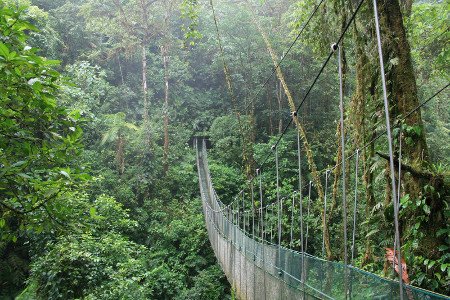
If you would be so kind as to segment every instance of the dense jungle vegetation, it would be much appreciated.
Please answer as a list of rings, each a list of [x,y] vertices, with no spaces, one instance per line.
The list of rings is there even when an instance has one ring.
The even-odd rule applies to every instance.
[[[168,0],[0,0],[0,299],[232,299],[232,291],[210,248],[202,212],[192,139],[195,135],[210,137],[210,166],[216,190],[224,203],[230,203],[268,153],[310,85],[355,8],[358,1],[325,0],[296,43],[284,58],[285,53],[318,1],[308,0],[227,1]],[[414,113],[409,113],[449,83],[449,1],[378,0],[397,166],[401,139],[402,157],[400,212],[401,245],[411,285],[450,295],[450,99],[447,88]],[[385,248],[393,248],[393,209],[385,137],[362,148],[385,128],[372,2],[366,0],[343,40],[346,150],[348,155],[361,148],[356,267],[393,279],[395,274],[385,257]],[[308,248],[312,255],[322,256],[324,181],[313,170],[323,171],[341,163],[339,116],[339,87],[336,63],[333,58],[298,113],[305,155],[302,166],[306,184],[313,181],[311,216],[306,221],[312,233]],[[327,259],[343,260],[340,170],[338,166],[330,175],[325,246]],[[283,194],[296,189],[296,130],[290,129],[279,144]],[[269,168],[264,177],[265,197],[268,202],[275,200],[275,170]],[[348,164],[348,195],[353,195],[354,161]],[[283,56],[281,68],[268,77]]]

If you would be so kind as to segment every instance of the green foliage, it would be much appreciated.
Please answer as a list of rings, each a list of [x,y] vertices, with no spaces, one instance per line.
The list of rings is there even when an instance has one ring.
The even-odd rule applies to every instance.
[[[219,281],[225,281],[224,275],[222,271],[219,266],[215,265],[200,271],[198,275],[194,279],[193,277],[194,285],[190,289],[184,290],[181,294],[176,297],[176,299],[184,299],[188,300],[203,299],[231,299],[225,296],[225,287],[222,285],[216,283]]]
[[[153,286],[152,297],[159,299],[166,298],[183,299],[187,294],[189,298],[194,293],[204,295],[219,295],[218,300],[226,297],[227,290],[224,283],[226,279],[221,275],[220,278],[211,276],[217,272],[217,266],[214,262],[214,255],[210,247],[204,224],[200,201],[196,199],[188,202],[179,202],[175,201],[169,202],[154,201],[145,205],[150,207],[147,224],[148,236],[150,237],[149,246],[152,253],[152,264],[154,269],[151,276],[155,282]]]
[[[187,24],[182,24],[181,30],[183,31],[186,45],[188,42],[191,46],[195,45],[196,40],[202,39],[202,34],[197,30],[199,21],[199,0],[183,0],[180,6],[181,15],[181,19],[187,20]]]
[[[227,163],[231,166],[236,167],[240,167],[242,163],[241,160],[242,154],[242,144],[241,137],[239,131],[239,126],[237,118],[233,116],[226,115],[226,116],[219,117],[214,120],[210,128],[209,132],[211,140],[214,144],[213,155],[222,161]]]
[[[95,236],[88,234],[59,238],[56,242],[46,245],[47,252],[33,263],[31,281],[37,284],[36,290],[38,299],[71,299],[85,297],[89,299],[141,299],[146,298],[149,291],[148,286],[148,277],[146,261],[146,248],[129,241],[121,235],[113,233],[107,233],[103,231],[101,235]]]
[[[410,199],[408,194],[400,199],[401,209],[401,216],[414,216],[411,220],[412,223],[409,230],[405,232],[404,236],[406,242],[403,246],[405,254],[410,262],[414,262],[409,269],[412,276],[412,284],[419,286],[425,286],[429,289],[434,290],[438,290],[446,286],[450,279],[450,270],[447,269],[450,264],[450,257],[448,250],[450,247],[450,228],[449,224],[438,230],[436,236],[430,236],[429,231],[431,216],[431,208],[427,200],[433,194],[437,193],[431,185],[424,186],[424,198],[418,199]],[[443,217],[448,218],[450,210],[448,202],[443,201]],[[419,251],[425,247],[430,248],[427,252]],[[434,196],[439,198],[439,194]]]
[[[109,130],[104,134],[102,139],[101,144],[102,145],[108,142],[114,141],[124,134],[126,130],[131,130],[137,131],[138,127],[131,123],[125,122],[125,114],[122,112],[116,114],[106,115],[104,116],[105,122]]]
[[[19,243],[14,243],[0,242],[0,283],[2,287],[0,290],[0,299],[8,299],[8,296],[14,296],[23,286],[29,274],[29,259],[27,253],[28,250],[26,246]]]
[[[422,2],[414,4],[411,16],[407,19],[407,25],[410,29],[408,33],[412,44],[414,45],[412,54],[419,68],[429,69],[432,72],[426,77],[435,75],[444,76],[448,82],[448,68],[450,57],[450,50],[444,45],[449,38],[449,27],[447,17],[441,12],[446,11],[450,8],[450,1],[434,1],[432,2]]]
[[[21,18],[26,7],[7,6],[3,4],[0,8],[0,75],[2,82],[0,89],[0,163],[2,167],[0,171],[0,218],[3,229],[0,238],[16,240],[17,230],[23,231],[25,229],[40,232],[47,222],[52,222],[51,215],[64,214],[64,208],[56,206],[59,197],[70,190],[75,183],[87,178],[76,164],[76,159],[81,149],[80,139],[82,132],[80,126],[80,114],[76,111],[69,112],[58,104],[56,97],[59,87],[60,74],[53,69],[59,62],[46,59],[36,54],[37,49],[28,45],[26,31],[33,31],[37,30],[33,25]],[[56,210],[49,210],[49,205]]]

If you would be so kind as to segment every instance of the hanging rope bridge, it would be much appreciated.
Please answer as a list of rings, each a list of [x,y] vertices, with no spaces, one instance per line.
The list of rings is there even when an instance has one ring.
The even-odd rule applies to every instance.
[[[331,46],[331,50],[298,106],[293,106],[292,117],[272,146],[272,151],[263,160],[254,177],[248,180],[251,200],[246,202],[244,189],[229,205],[222,204],[213,187],[208,165],[205,141],[198,138],[195,142],[200,189],[207,230],[213,250],[238,299],[409,299],[448,299],[450,298],[408,285],[404,281],[408,282],[407,274],[402,263],[399,227],[400,183],[395,179],[392,130],[408,117],[450,86],[448,84],[391,125],[389,112],[385,73],[377,6],[377,0],[372,0],[385,118],[385,131],[374,135],[373,139],[346,158],[344,126],[344,101],[341,45],[345,34],[354,20],[364,1],[360,0],[336,42]],[[342,160],[333,168],[325,170],[325,186],[323,198],[322,241],[322,257],[325,257],[326,240],[325,236],[327,209],[327,194],[329,175],[334,169],[341,167],[342,179],[343,262],[330,261],[308,254],[308,241],[309,229],[304,217],[303,212],[301,161],[300,125],[297,115],[300,109],[334,54],[336,53],[339,79],[340,142]],[[386,134],[387,138],[390,180],[394,211],[394,236],[392,256],[393,269],[397,271],[399,281],[386,279],[354,267],[358,190],[358,171],[360,152]],[[282,197],[280,182],[278,148],[283,137],[292,124],[297,125],[298,189],[288,196]],[[352,234],[351,257],[348,257],[347,232],[346,161],[355,157],[355,172]],[[276,202],[265,205],[262,183],[262,169],[271,155],[275,155],[276,181]],[[248,109],[276,72],[282,82],[283,80],[280,66],[324,1],[320,0],[279,62],[274,62],[275,66],[257,94],[250,101],[244,111]],[[218,23],[212,0],[210,0],[227,86],[235,112],[239,119],[233,87],[220,38]],[[308,187],[306,218],[310,218],[311,191],[314,182],[310,181]],[[401,157],[402,133],[398,138],[398,179],[401,173]],[[254,185],[259,181],[259,200],[255,201]],[[312,169],[317,178],[317,184],[321,185],[317,170]],[[299,239],[294,238],[294,231],[300,231]],[[287,86],[283,86],[287,95],[289,92]],[[290,206],[290,209],[283,209],[283,205]],[[289,236],[285,238],[287,227]],[[258,202],[261,207],[254,207]],[[294,244],[299,251],[294,250]]]
[[[194,142],[197,149],[197,165],[202,203],[208,234],[212,247],[220,265],[233,288],[238,299],[265,299],[269,300],[284,299],[400,299],[398,282],[380,277],[352,266],[337,262],[329,261],[310,255],[305,252],[298,252],[281,245],[281,227],[278,221],[278,234],[272,232],[272,227],[263,224],[276,212],[280,222],[280,216],[283,212],[283,201],[291,200],[286,198],[281,199],[279,209],[273,206],[262,207],[258,209],[245,209],[245,203],[239,203],[234,207],[222,204],[213,187],[208,165],[205,141],[199,139]],[[403,291],[405,299],[448,299],[446,297],[411,286],[403,284]],[[278,244],[273,243],[274,235],[278,235]]]

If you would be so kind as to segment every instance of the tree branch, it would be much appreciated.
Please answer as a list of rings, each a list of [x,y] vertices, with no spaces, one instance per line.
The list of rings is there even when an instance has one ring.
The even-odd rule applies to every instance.
[[[411,173],[413,176],[430,179],[436,176],[432,173],[414,168],[414,167],[404,163],[405,162],[401,162],[401,168],[406,171]],[[389,155],[382,153],[377,151],[376,154],[385,159],[389,161]],[[393,160],[396,167],[398,167],[399,163],[398,157],[394,156]]]

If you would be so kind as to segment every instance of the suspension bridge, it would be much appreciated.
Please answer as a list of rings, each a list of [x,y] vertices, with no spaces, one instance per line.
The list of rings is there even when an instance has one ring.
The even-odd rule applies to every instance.
[[[292,117],[272,147],[272,151],[263,161],[255,176],[249,180],[250,189],[246,199],[244,189],[227,206],[220,200],[213,186],[208,164],[205,139],[197,138],[194,142],[197,155],[197,166],[203,210],[209,238],[215,254],[238,299],[398,299],[402,300],[427,299],[450,299],[450,298],[406,284],[402,275],[406,272],[402,263],[399,226],[400,182],[396,182],[395,171],[400,179],[401,169],[401,135],[399,136],[398,161],[398,170],[394,170],[394,154],[391,122],[390,117],[380,30],[377,7],[377,0],[373,0],[373,6],[376,40],[382,88],[386,131],[378,134],[370,141],[347,157],[345,149],[343,86],[341,48],[342,40],[365,0],[360,0],[322,66],[297,107],[292,105]],[[303,190],[302,185],[301,162],[300,124],[297,115],[300,109],[334,54],[336,53],[339,79],[340,141],[342,159],[333,169],[325,170],[325,187],[322,230],[326,230],[327,188],[330,172],[340,165],[342,172],[342,218],[344,235],[342,240],[344,257],[343,262],[331,261],[308,254],[308,225],[304,226]],[[393,202],[395,235],[392,261],[393,267],[398,273],[398,281],[387,279],[354,267],[356,212],[358,193],[358,164],[360,152],[378,140],[385,133],[387,137],[390,182]],[[280,185],[278,147],[283,137],[292,124],[297,125],[298,190],[283,198]],[[355,189],[353,211],[353,229],[351,251],[351,258],[348,257],[347,232],[346,168],[345,163],[351,158],[355,158]],[[263,194],[262,179],[262,169],[271,154],[275,156],[276,180],[276,202],[267,204]],[[289,99],[290,94],[280,69],[280,65],[299,38],[324,1],[320,0],[279,62],[274,62],[274,68],[255,97],[255,99],[267,84],[272,76],[276,73]],[[210,0],[218,42],[223,61],[225,77],[232,102],[236,102],[230,75],[224,55],[219,32],[218,23],[212,0]],[[396,126],[450,86],[447,84],[425,101],[397,120]],[[309,217],[313,181],[309,182],[306,212]],[[296,242],[298,250],[294,249],[294,224],[298,225],[299,236]],[[325,233],[322,231],[322,256],[325,257]],[[259,198],[253,188],[259,181]],[[290,221],[290,226],[283,225],[283,218]],[[286,245],[286,235],[290,236],[290,243]],[[291,209],[282,209],[288,203]],[[247,106],[254,104],[253,99]]]
[[[281,226],[278,226],[278,243],[273,243],[272,228],[264,225],[264,220],[268,220],[267,206],[256,209],[245,208],[245,202],[233,207],[222,203],[214,189],[209,169],[205,141],[198,138],[195,142],[197,157],[197,164],[202,204],[208,235],[216,257],[220,265],[231,285],[238,299],[357,299],[400,299],[400,294],[397,281],[389,280],[340,262],[329,261],[310,255],[305,252],[298,252],[281,245]],[[448,299],[447,297],[408,285],[403,283],[402,289],[405,299]],[[283,199],[281,199],[278,214],[278,222],[282,211]]]

